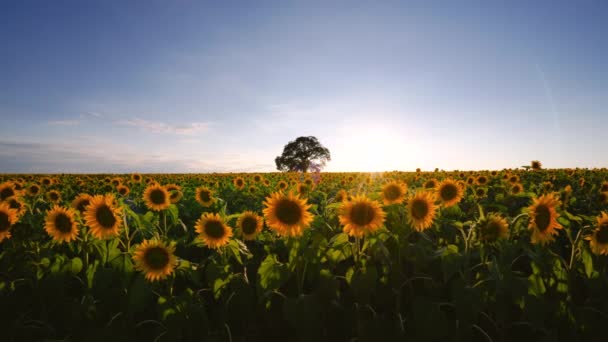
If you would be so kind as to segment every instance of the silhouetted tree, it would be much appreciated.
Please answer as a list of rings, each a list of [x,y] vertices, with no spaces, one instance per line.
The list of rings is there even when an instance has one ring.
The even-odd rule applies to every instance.
[[[282,155],[275,158],[275,162],[278,170],[283,171],[298,171],[307,172],[313,165],[320,168],[324,166],[326,162],[331,160],[330,151],[320,143],[317,138],[313,136],[309,136],[307,137],[299,137],[294,141],[290,141],[284,148]]]

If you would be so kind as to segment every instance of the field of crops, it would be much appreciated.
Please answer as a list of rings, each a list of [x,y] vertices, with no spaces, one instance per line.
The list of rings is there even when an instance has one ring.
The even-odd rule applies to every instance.
[[[516,341],[605,341],[608,318],[608,182],[606,169],[545,170],[533,162],[533,168],[476,172],[440,172],[334,173],[62,175],[0,175],[0,327],[3,341],[58,340],[85,341],[275,341]]]

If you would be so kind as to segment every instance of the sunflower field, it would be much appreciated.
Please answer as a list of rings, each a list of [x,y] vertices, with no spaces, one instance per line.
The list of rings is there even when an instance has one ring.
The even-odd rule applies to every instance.
[[[606,341],[608,314],[608,171],[604,169],[543,169],[538,161],[529,168],[488,171],[349,173],[315,173],[67,175],[0,175],[0,327],[3,341],[406,341]]]

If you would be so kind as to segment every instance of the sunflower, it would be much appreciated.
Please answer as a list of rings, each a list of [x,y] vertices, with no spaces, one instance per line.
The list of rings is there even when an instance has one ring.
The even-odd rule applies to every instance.
[[[351,201],[343,202],[343,203],[340,209],[339,220],[344,227],[344,232],[351,236],[361,237],[368,233],[375,231],[383,225],[385,216],[384,212],[377,201],[373,201],[362,195],[353,197]]]
[[[91,234],[99,239],[104,239],[116,236],[118,233],[121,226],[121,209],[115,207],[115,198],[111,195],[96,195],[90,199],[90,204],[86,207],[84,215],[85,222],[91,229]]]
[[[157,185],[149,185],[144,192],[143,197],[145,204],[150,210],[159,211],[163,210],[168,209],[171,204],[170,199],[170,195],[168,191],[163,186]]]
[[[469,185],[473,185],[475,182],[475,177],[471,176],[469,176],[466,181],[467,184]]]
[[[463,190],[461,186],[455,181],[449,178],[442,181],[437,187],[437,199],[444,203],[444,207],[450,207],[457,204],[462,199],[463,195]]]
[[[76,209],[78,212],[83,213],[85,212],[87,206],[89,205],[92,198],[89,194],[83,193],[81,193],[73,200],[71,204],[72,208]]]
[[[602,212],[600,217],[596,218],[598,223],[597,228],[593,232],[591,236],[584,238],[590,241],[590,246],[593,253],[597,255],[608,255],[608,213]]]
[[[555,208],[561,204],[559,200],[552,193],[547,195],[542,195],[541,197],[533,199],[533,204],[528,209],[530,217],[529,227],[532,231],[531,242],[535,244],[537,243],[544,244],[550,242],[555,238],[552,236],[558,233],[556,229],[560,229],[562,228],[561,224],[556,220],[559,216]]]
[[[116,177],[111,180],[111,184],[115,187],[116,187],[122,184],[122,179],[120,177]]]
[[[267,179],[263,179],[263,182],[264,186],[270,186],[270,181]]]
[[[258,174],[255,174],[253,177],[254,182],[258,183],[262,181],[262,176]]]
[[[486,196],[487,194],[487,189],[483,187],[479,187],[475,189],[475,196],[478,198],[482,198]]]
[[[511,175],[508,177],[508,181],[512,184],[514,184],[519,183],[520,179],[518,175]]]
[[[15,187],[15,185],[11,182],[6,182],[1,184],[0,185],[0,202],[5,200],[11,197],[15,196],[19,194],[19,192]]]
[[[50,190],[47,194],[46,196],[48,200],[52,203],[56,204],[60,203],[62,199],[61,194],[59,191],[55,190]]]
[[[44,186],[48,186],[52,184],[53,183],[52,179],[48,177],[45,177],[41,179],[41,181]]]
[[[122,196],[125,196],[129,194],[130,193],[130,189],[126,186],[121,184],[116,187],[117,192]]]
[[[434,179],[430,179],[424,183],[423,187],[428,190],[435,189],[437,185],[437,181]]]
[[[173,273],[178,261],[174,254],[176,248],[172,245],[167,245],[160,241],[156,240],[144,240],[141,244],[137,246],[132,258],[134,262],[134,268],[139,271],[143,272],[145,277],[149,281],[153,281],[162,280]]]
[[[604,183],[603,181],[600,187],[600,192],[607,192],[608,190],[608,182],[604,181]]]
[[[396,204],[403,202],[407,193],[407,187],[404,183],[396,182],[398,181],[393,181],[388,183],[383,186],[381,194],[385,205]]]
[[[236,177],[233,181],[234,186],[240,190],[244,189],[245,185],[245,181],[244,180],[242,177]]]
[[[16,209],[18,218],[22,216],[26,213],[27,209],[26,205],[21,198],[14,196],[5,200],[4,202],[8,204],[11,209]]]
[[[598,200],[600,204],[608,204],[608,192],[601,192],[598,197]]]
[[[18,219],[18,215],[16,209],[11,209],[8,203],[0,202],[0,242],[6,238],[10,238],[11,236],[10,230],[13,225],[17,223]]]
[[[170,184],[165,186],[165,188],[170,194],[170,202],[174,204],[179,202],[183,196],[182,187],[176,184]]]
[[[47,212],[44,229],[56,242],[69,242],[76,239],[79,232],[77,223],[74,217],[75,213],[73,209],[65,208],[55,205],[52,209]]]
[[[507,238],[509,234],[509,227],[508,223],[506,219],[500,215],[495,213],[490,213],[485,219],[480,222],[478,226],[479,230],[480,240],[482,241],[491,243],[496,241],[499,239]]]
[[[131,180],[136,183],[140,183],[142,180],[142,176],[138,173],[133,173],[131,176]]]
[[[215,198],[211,195],[214,195],[212,191],[206,187],[200,187],[196,189],[196,201],[204,207],[208,207],[212,205],[215,201]]]
[[[40,192],[40,186],[37,184],[31,184],[27,189],[28,194],[32,196],[35,196],[39,194]]]
[[[265,199],[263,212],[268,226],[276,231],[279,235],[286,236],[298,236],[302,235],[304,229],[308,227],[313,219],[313,215],[307,210],[312,206],[307,203],[306,199],[302,199],[292,193],[286,194],[279,192],[275,192]]]
[[[488,183],[488,178],[484,175],[479,175],[475,180],[476,184],[479,185],[484,185]]]
[[[335,195],[334,200],[336,202],[341,202],[348,201],[349,197],[348,193],[344,190],[342,189],[338,191],[339,192]]]
[[[288,187],[288,183],[282,180],[278,182],[277,186],[279,190],[284,190]]]
[[[434,197],[429,191],[419,191],[409,198],[407,205],[409,220],[410,224],[418,231],[422,231],[431,227],[435,217],[437,207],[434,202]]]
[[[237,226],[240,230],[244,239],[247,240],[251,240],[255,239],[258,234],[262,231],[263,225],[263,218],[250,211],[244,211],[239,217],[237,222]]]
[[[523,190],[523,186],[519,183],[514,183],[513,185],[512,183],[510,190],[511,194],[516,195],[522,192]]]
[[[199,237],[209,248],[219,248],[227,244],[233,235],[231,227],[227,226],[218,214],[208,213],[204,213],[197,221],[195,226],[196,232],[200,234]]]
[[[542,166],[542,164],[541,162],[537,160],[533,160],[532,162],[531,160],[531,166],[532,170],[536,171],[541,170]]]

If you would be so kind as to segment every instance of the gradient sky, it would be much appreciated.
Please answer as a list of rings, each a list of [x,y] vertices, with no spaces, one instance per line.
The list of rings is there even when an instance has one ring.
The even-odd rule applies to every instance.
[[[608,0],[553,1],[179,1],[57,1],[0,0],[0,173],[25,172],[152,172],[274,171],[274,160],[287,142],[303,135],[315,135],[333,154],[326,171],[361,171],[431,169],[497,169],[527,165],[531,159],[540,159],[545,167],[607,167],[608,85]]]

